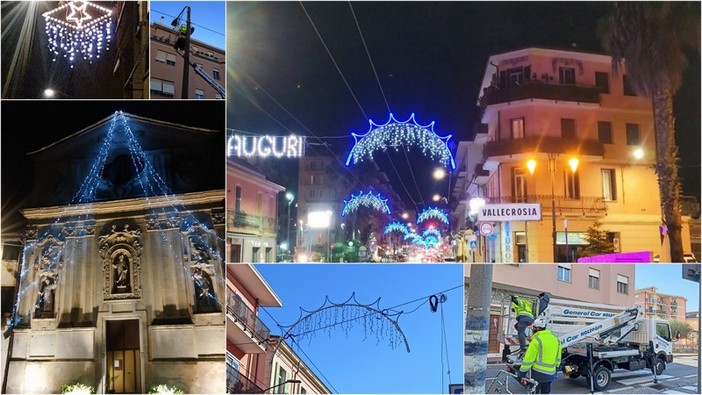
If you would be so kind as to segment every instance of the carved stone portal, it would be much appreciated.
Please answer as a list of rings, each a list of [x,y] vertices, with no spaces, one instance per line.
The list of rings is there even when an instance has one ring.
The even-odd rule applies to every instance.
[[[118,224],[112,224],[110,228],[105,227],[99,239],[99,250],[103,263],[104,286],[103,293],[104,300],[133,299],[141,297],[140,274],[140,262],[142,250],[141,236],[143,232],[138,228],[132,230],[127,222]]]

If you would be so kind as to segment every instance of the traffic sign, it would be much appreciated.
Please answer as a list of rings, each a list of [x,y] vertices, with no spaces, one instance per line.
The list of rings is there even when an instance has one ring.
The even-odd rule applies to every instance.
[[[486,223],[480,223],[480,232],[481,234],[486,236],[491,234],[493,230],[493,227],[491,223],[484,222]]]

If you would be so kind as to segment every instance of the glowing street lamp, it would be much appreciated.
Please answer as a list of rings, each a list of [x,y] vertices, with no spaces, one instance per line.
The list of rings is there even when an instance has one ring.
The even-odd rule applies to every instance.
[[[432,199],[434,202],[438,202],[440,199],[441,198],[439,194],[434,194],[432,198]]]
[[[555,162],[556,154],[552,153],[548,153],[548,168],[550,175],[551,186],[552,226],[553,262],[556,262],[557,254],[557,240],[556,221],[555,198],[555,182],[556,164]],[[579,166],[579,159],[576,157],[571,157],[567,163],[574,174]],[[526,163],[526,167],[533,176],[537,164],[536,159],[529,159]],[[566,231],[566,240],[567,238],[567,229]]]
[[[576,158],[574,157],[570,159],[569,158],[568,163],[573,173],[575,173],[579,164],[579,160]]]
[[[441,180],[445,178],[446,174],[446,172],[444,168],[438,167],[434,169],[433,174],[433,178],[437,180]]]
[[[50,88],[48,88],[44,90],[43,94],[45,98],[52,98],[54,97],[56,92],[52,89]]]
[[[632,153],[635,159],[639,160],[643,158],[644,154],[644,152],[642,148],[636,148]]]
[[[401,218],[406,220],[407,219],[409,218],[409,214],[407,212],[403,212],[401,216]]]

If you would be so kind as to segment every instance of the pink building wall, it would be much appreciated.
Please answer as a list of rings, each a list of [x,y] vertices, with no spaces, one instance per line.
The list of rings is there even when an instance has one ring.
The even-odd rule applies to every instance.
[[[515,288],[530,290],[534,296],[543,291],[551,293],[553,297],[569,299],[592,303],[631,306],[635,305],[635,270],[634,265],[601,265],[579,264],[571,264],[570,282],[558,281],[558,264],[525,264],[515,265],[497,264],[493,265],[493,288],[499,288],[506,285]],[[589,272],[591,268],[600,271],[600,289],[589,289]],[[617,292],[617,275],[627,276],[629,283],[628,295]],[[470,265],[465,265],[465,276],[470,276]]]

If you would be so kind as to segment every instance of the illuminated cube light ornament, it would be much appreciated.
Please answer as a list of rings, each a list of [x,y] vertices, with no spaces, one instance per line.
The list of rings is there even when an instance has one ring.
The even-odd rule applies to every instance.
[[[111,40],[112,21],[111,16],[112,10],[97,5],[86,1],[70,1],[58,7],[42,14],[45,20],[45,29],[48,39],[48,46],[54,61],[61,55],[68,60],[72,69],[75,61],[79,58],[92,62],[93,58],[100,58],[103,51],[109,50],[109,44]]]

